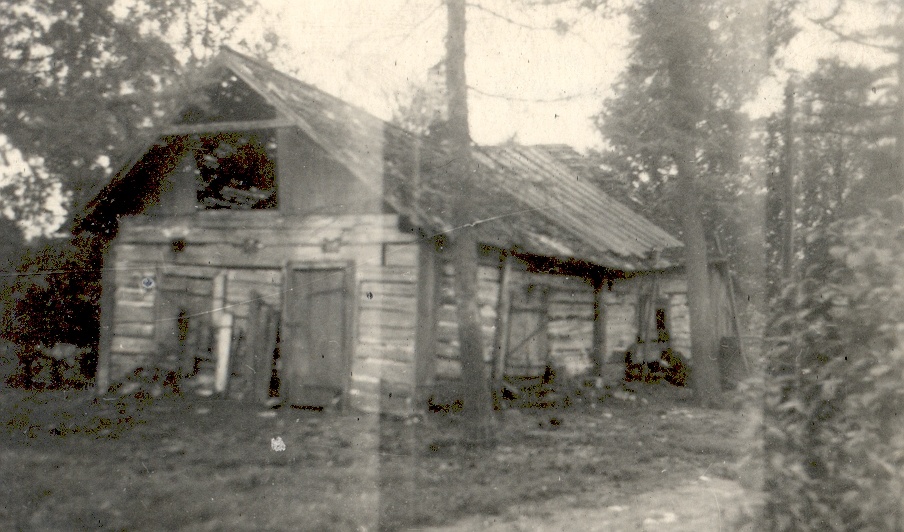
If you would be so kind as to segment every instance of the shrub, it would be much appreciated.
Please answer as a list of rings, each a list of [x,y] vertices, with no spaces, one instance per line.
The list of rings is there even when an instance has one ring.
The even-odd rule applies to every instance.
[[[3,338],[17,345],[20,366],[18,383],[28,387],[34,380],[33,368],[46,366],[65,371],[77,366],[83,378],[93,377],[96,367],[96,353],[99,325],[100,272],[97,245],[94,241],[82,238],[67,240],[56,240],[26,251],[17,267],[15,279],[4,291],[4,299],[8,301],[0,322]],[[85,349],[77,361],[58,360],[56,365],[52,362],[55,358],[45,352],[59,344],[69,344]],[[66,384],[65,379],[50,379],[52,388]]]
[[[899,412],[904,400],[904,228],[875,213],[840,222],[806,236],[809,253],[801,279],[786,287],[771,325],[772,338],[768,349],[765,420],[766,476],[766,506],[764,530],[903,530],[904,522],[904,412]]]

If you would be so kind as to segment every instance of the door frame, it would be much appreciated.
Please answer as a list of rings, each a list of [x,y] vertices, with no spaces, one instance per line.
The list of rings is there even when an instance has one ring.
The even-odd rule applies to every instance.
[[[287,261],[283,268],[283,292],[280,313],[280,327],[287,323],[287,313],[290,298],[286,297],[290,276],[293,271],[343,270],[345,296],[343,303],[343,315],[345,322],[342,355],[345,370],[342,375],[341,406],[343,411],[347,410],[353,362],[354,357],[357,326],[357,289],[355,265],[355,260],[338,260],[296,261]]]

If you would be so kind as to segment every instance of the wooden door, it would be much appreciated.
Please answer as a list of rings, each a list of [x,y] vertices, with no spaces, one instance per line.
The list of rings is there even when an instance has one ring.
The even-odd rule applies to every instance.
[[[543,375],[548,361],[548,336],[547,319],[545,310],[546,300],[546,292],[544,288],[536,285],[529,285],[522,293],[513,293],[512,298],[509,328],[508,351],[505,362],[505,374],[513,376],[532,376]]]
[[[280,381],[280,396],[290,404],[304,406],[328,406],[342,397],[349,372],[349,362],[347,340],[347,304],[346,272],[342,269],[291,269],[286,279],[285,308],[280,333],[280,353],[282,374]]]

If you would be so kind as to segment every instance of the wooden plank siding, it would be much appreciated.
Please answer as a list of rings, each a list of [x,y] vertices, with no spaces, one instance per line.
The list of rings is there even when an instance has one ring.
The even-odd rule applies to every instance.
[[[419,261],[418,242],[382,244],[380,263],[366,262],[356,270],[358,288],[357,293],[356,347],[352,367],[350,398],[352,407],[360,411],[405,414],[412,410],[416,397],[417,381],[415,357],[418,320],[418,266]]]
[[[516,265],[512,267],[509,300],[513,294],[525,291],[531,284],[545,293],[542,314],[543,323],[535,324],[542,329],[541,351],[548,352],[548,362],[569,376],[587,374],[593,367],[591,356],[593,351],[594,295],[592,283],[584,279],[566,276],[528,273],[524,264],[513,260]],[[454,271],[448,261],[443,261],[438,281],[435,364],[436,381],[451,381],[460,378],[461,367],[459,360],[453,277]],[[489,365],[500,356],[493,354],[497,323],[506,323],[496,318],[499,305],[499,286],[503,270],[495,263],[485,263],[479,269],[479,300],[485,347],[485,359]],[[513,360],[495,370],[510,374],[518,371],[519,361]]]
[[[233,319],[233,346],[239,346],[231,361],[229,393],[236,398],[255,396],[260,401],[263,378],[254,372],[262,363],[247,344],[252,330],[250,315],[255,300],[277,309],[283,309],[286,267],[291,264],[324,265],[352,264],[350,337],[351,357],[347,404],[362,411],[404,413],[418,408],[432,388],[460,378],[453,269],[433,242],[401,229],[396,215],[376,214],[288,216],[273,212],[206,212],[166,218],[135,217],[124,222],[108,258],[114,272],[104,295],[115,302],[107,336],[109,356],[102,363],[111,380],[119,379],[139,367],[164,363],[177,325],[177,316],[158,312],[166,293],[202,300],[211,296],[211,279],[224,272],[227,276],[224,309]],[[542,335],[548,363],[568,376],[589,376],[597,370],[593,353],[601,353],[601,364],[619,364],[637,337],[637,297],[643,274],[602,284],[596,304],[593,283],[584,278],[530,272],[521,259],[511,261],[510,296],[532,285],[543,289]],[[479,268],[479,303],[487,364],[492,364],[498,317],[501,268],[496,257],[487,255]],[[661,273],[660,299],[666,303],[672,347],[687,355],[690,349],[686,289],[680,272]],[[723,290],[720,278],[713,277],[713,291]],[[715,293],[717,307],[721,309],[725,294]],[[720,331],[731,323],[720,320]],[[603,320],[595,329],[595,316]]]
[[[210,280],[222,271],[227,275],[224,311],[234,316],[233,345],[242,346],[251,330],[249,318],[253,301],[260,297],[266,305],[280,309],[283,298],[283,272],[287,264],[298,262],[313,264],[354,263],[354,321],[351,336],[353,359],[349,389],[352,405],[363,410],[400,411],[410,406],[414,393],[414,358],[418,305],[418,240],[414,235],[400,230],[396,215],[374,214],[330,216],[285,217],[272,212],[202,212],[186,217],[154,218],[138,216],[124,221],[109,260],[117,274],[107,297],[115,300],[108,355],[110,379],[120,379],[139,367],[163,363],[160,338],[172,338],[177,319],[173,315],[160,320],[161,294],[180,294],[186,297],[210,298]],[[255,368],[262,364],[249,347],[241,347],[232,360],[229,390],[231,397],[242,398],[254,392]],[[144,287],[147,278],[153,281],[152,289]]]

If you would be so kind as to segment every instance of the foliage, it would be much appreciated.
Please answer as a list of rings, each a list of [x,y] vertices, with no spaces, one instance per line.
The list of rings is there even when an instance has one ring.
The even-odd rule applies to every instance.
[[[15,272],[15,268],[19,261],[21,255],[25,249],[24,237],[14,221],[0,214],[0,314],[1,316],[8,303],[8,299],[2,296],[13,283],[16,277]]]
[[[766,530],[901,530],[904,523],[904,420],[897,413],[904,400],[904,321],[904,233],[899,216],[891,219],[878,211],[808,230],[806,238],[826,251],[819,260],[812,260],[801,279],[786,286],[772,329],[788,333],[771,339],[770,360],[793,361],[795,371],[768,381],[766,393],[766,445],[771,451],[767,456],[767,481]]]
[[[738,219],[737,197],[742,186],[749,187],[742,162],[750,127],[741,107],[753,93],[761,72],[760,62],[765,45],[760,22],[765,20],[765,7],[731,0],[680,3],[649,0],[629,6],[635,36],[628,67],[615,88],[616,97],[607,101],[596,122],[609,143],[608,165],[614,173],[624,175],[640,201],[650,206],[646,213],[663,227],[681,227],[679,236],[684,240],[684,264],[687,274],[693,357],[697,362],[695,388],[703,400],[714,401],[718,369],[707,361],[714,360],[719,341],[708,324],[713,315],[708,295],[708,255],[715,248],[712,237],[718,228],[732,236],[729,249],[735,249],[753,220]]]
[[[109,164],[119,157],[112,151],[160,117],[161,110],[154,96],[167,87],[167,80],[177,79],[184,63],[194,66],[231,36],[231,31],[254,6],[253,0],[206,0],[188,4],[168,0],[126,1],[102,0],[38,0],[31,2],[0,0],[0,133],[0,156],[20,152],[24,167],[13,176],[13,182],[2,189],[5,197],[22,199],[14,205],[0,199],[0,208],[16,207],[19,223],[39,223],[46,218],[45,205],[55,192],[51,182],[63,185],[59,191],[73,214],[90,199],[90,193],[110,171]]]
[[[446,89],[444,85],[445,79],[445,69],[444,62],[440,62],[430,69],[426,80],[422,85],[410,84],[405,92],[395,94],[392,122],[405,130],[418,135],[428,137],[441,137],[445,132],[443,127],[448,118]]]
[[[742,72],[738,65],[753,65],[761,52],[762,42],[755,20],[761,14],[730,0],[707,3],[700,9],[703,20],[714,21],[715,30],[693,36],[699,56],[692,59],[702,74],[694,82],[695,101],[700,115],[694,135],[700,140],[696,167],[699,193],[703,194],[704,218],[709,233],[723,227],[734,215],[726,216],[724,212],[733,212],[735,201],[746,185],[742,179],[749,171],[740,163],[745,154],[746,136],[752,126],[740,109],[758,81],[757,72]],[[609,147],[603,154],[605,165],[625,179],[634,190],[635,197],[652,211],[663,227],[674,227],[680,219],[680,206],[675,204],[677,189],[675,164],[671,156],[683,132],[675,131],[663,120],[673,102],[669,94],[672,84],[664,68],[670,42],[666,32],[656,27],[644,28],[642,14],[635,13],[635,31],[641,35],[635,43],[630,65],[615,87],[616,96],[606,101],[604,109],[596,118],[596,125],[604,135]],[[637,11],[643,7],[639,4],[632,8]]]
[[[60,344],[69,344],[87,349],[91,352],[79,361],[80,373],[85,377],[93,376],[96,363],[97,334],[99,329],[100,263],[99,240],[78,237],[71,240],[54,240],[27,250],[17,268],[15,280],[4,290],[3,299],[10,303],[0,318],[0,328],[3,338],[17,345],[22,372],[22,384],[28,387],[42,366],[53,367],[53,362],[42,354],[42,350]]]
[[[122,157],[117,151],[165,114],[159,98],[184,69],[196,67],[232,36],[236,27],[257,6],[255,0],[203,0],[187,3],[164,0],[39,0],[24,3],[11,0],[0,0],[0,157],[11,179],[0,190],[0,211],[11,213],[20,226],[43,227],[44,235],[56,229],[60,215],[49,204],[61,198],[72,220]],[[93,376],[97,344],[102,240],[84,235],[65,242],[60,240],[34,245],[18,265],[15,281],[5,286],[2,336],[17,344],[27,386],[41,365],[58,368],[60,361],[44,357],[41,350],[63,343],[90,349],[92,354],[82,359],[78,369],[83,377]],[[232,44],[264,50],[264,46],[242,41]],[[262,37],[272,47],[272,35]]]

